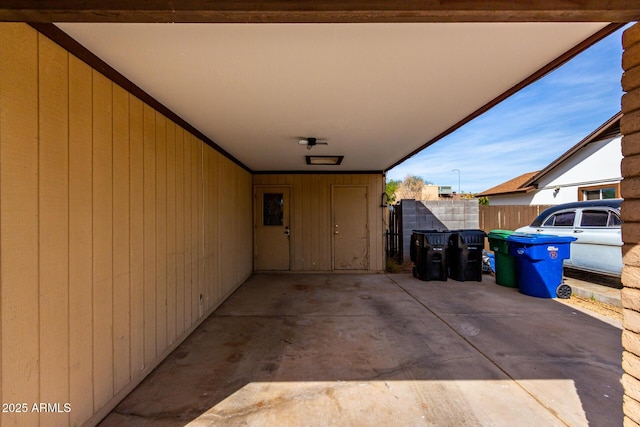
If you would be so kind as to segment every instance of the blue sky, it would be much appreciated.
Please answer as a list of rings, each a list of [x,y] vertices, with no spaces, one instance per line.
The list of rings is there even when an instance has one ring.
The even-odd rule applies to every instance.
[[[452,169],[460,169],[460,188],[463,193],[478,193],[525,173],[542,169],[605,122],[620,110],[621,88],[621,29],[591,47],[551,73],[517,93],[459,129],[396,167],[388,171],[386,180],[401,180],[408,175],[416,175],[437,185],[450,185],[454,191],[458,191],[458,173]]]

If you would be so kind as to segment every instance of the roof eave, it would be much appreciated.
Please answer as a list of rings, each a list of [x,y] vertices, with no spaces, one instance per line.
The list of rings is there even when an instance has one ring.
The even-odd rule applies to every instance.
[[[482,193],[475,195],[478,197],[505,196],[507,195],[522,194],[529,193],[534,191],[538,188],[537,187],[536,185],[532,185],[525,188],[520,188],[513,190],[496,193]]]
[[[605,133],[612,126],[622,118],[622,112],[619,112],[612,117],[582,140],[556,159],[537,174],[524,183],[523,186],[527,186],[535,184],[539,180],[581,149],[590,143],[597,140],[599,136]]]
[[[555,0],[531,0],[524,2],[515,2],[511,0],[494,0],[490,2],[470,1],[450,1],[370,2],[359,0],[347,0],[339,1],[319,0],[299,2],[275,0],[249,1],[219,1],[185,0],[178,2],[167,0],[114,0],[107,2],[103,0],[86,0],[81,2],[72,0],[24,0],[17,2],[8,2],[0,8],[0,21],[52,22],[157,22],[176,23],[180,22],[201,23],[241,22],[268,23],[311,22],[541,22],[614,22],[623,23],[640,20],[640,8],[637,3],[626,0],[608,0],[605,7],[597,1],[581,2],[559,2]]]
[[[494,107],[511,96],[540,79],[559,67],[563,65],[579,54],[593,45],[624,26],[625,24],[612,23],[602,29],[583,41],[531,75],[475,111],[424,144],[395,162],[386,168],[385,172],[397,166],[447,136]]]

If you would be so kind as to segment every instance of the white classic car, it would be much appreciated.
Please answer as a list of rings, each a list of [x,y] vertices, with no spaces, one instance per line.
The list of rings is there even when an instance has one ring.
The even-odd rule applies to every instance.
[[[578,239],[570,246],[570,259],[564,260],[564,266],[607,275],[620,276],[622,267],[622,247],[620,209],[622,199],[604,199],[560,204],[545,210],[528,226],[517,229],[516,232],[547,234],[562,236],[572,236]]]

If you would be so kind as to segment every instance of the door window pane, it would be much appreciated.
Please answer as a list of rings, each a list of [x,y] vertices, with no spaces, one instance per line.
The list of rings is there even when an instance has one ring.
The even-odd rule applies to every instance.
[[[620,227],[622,223],[618,215],[612,212],[609,212],[609,216],[608,225],[610,227]]]
[[[609,214],[607,211],[597,210],[584,210],[582,213],[581,226],[590,227],[606,227],[607,225]]]
[[[282,193],[263,193],[263,225],[268,226],[283,226],[283,207],[284,201]]]
[[[545,225],[550,226],[560,227],[565,226],[573,226],[575,215],[574,210],[569,212],[562,212],[557,214],[553,216],[553,223],[545,223]]]
[[[549,216],[542,225],[544,227],[550,227],[554,225],[554,222],[555,216]]]

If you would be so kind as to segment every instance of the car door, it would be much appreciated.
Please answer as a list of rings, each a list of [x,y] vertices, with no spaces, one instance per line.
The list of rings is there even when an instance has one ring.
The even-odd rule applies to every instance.
[[[577,239],[571,246],[572,265],[578,268],[599,272],[619,275],[622,268],[622,259],[621,252],[622,248],[621,227],[621,221],[617,212],[609,208],[590,207],[578,210],[574,235]]]

